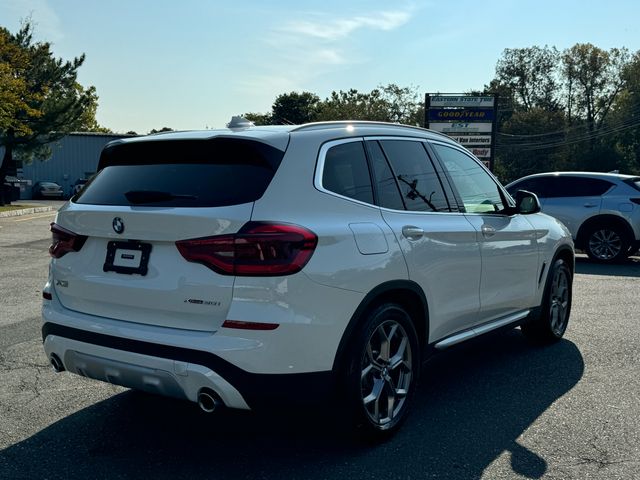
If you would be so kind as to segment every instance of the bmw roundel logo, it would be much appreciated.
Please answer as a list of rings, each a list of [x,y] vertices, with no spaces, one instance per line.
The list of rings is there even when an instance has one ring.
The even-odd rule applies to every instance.
[[[115,217],[113,220],[112,224],[113,228],[116,233],[121,234],[125,231],[125,226],[123,220],[119,217]]]

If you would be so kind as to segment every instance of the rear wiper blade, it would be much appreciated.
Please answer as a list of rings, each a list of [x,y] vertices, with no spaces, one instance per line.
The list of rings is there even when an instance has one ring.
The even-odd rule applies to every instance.
[[[167,201],[177,199],[197,199],[198,197],[194,195],[182,194],[174,194],[170,192],[149,190],[133,190],[127,192],[124,194],[128,201],[134,204],[139,204],[159,202]]]

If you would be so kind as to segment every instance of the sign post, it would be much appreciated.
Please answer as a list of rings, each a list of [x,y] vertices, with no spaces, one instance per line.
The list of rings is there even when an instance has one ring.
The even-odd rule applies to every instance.
[[[439,132],[449,136],[466,148],[483,162],[489,169],[493,171],[495,137],[496,129],[498,96],[494,94],[477,96],[460,94],[425,94],[425,127]]]

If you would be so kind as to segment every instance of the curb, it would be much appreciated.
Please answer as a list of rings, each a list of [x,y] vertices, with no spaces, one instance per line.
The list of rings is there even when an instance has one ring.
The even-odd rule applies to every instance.
[[[45,212],[54,211],[54,206],[43,206],[41,207],[29,207],[20,209],[5,211],[7,212],[0,212],[0,218],[19,216],[28,215],[32,214]]]

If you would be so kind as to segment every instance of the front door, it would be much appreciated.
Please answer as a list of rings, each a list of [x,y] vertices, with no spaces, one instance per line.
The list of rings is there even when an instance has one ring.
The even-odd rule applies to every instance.
[[[433,142],[432,146],[446,169],[464,207],[466,220],[474,227],[481,252],[482,266],[480,293],[480,309],[483,322],[488,321],[530,308],[534,305],[537,288],[539,259],[535,230],[525,216],[517,214],[511,215],[503,213],[507,205],[499,187],[492,177],[471,157],[460,149]]]

